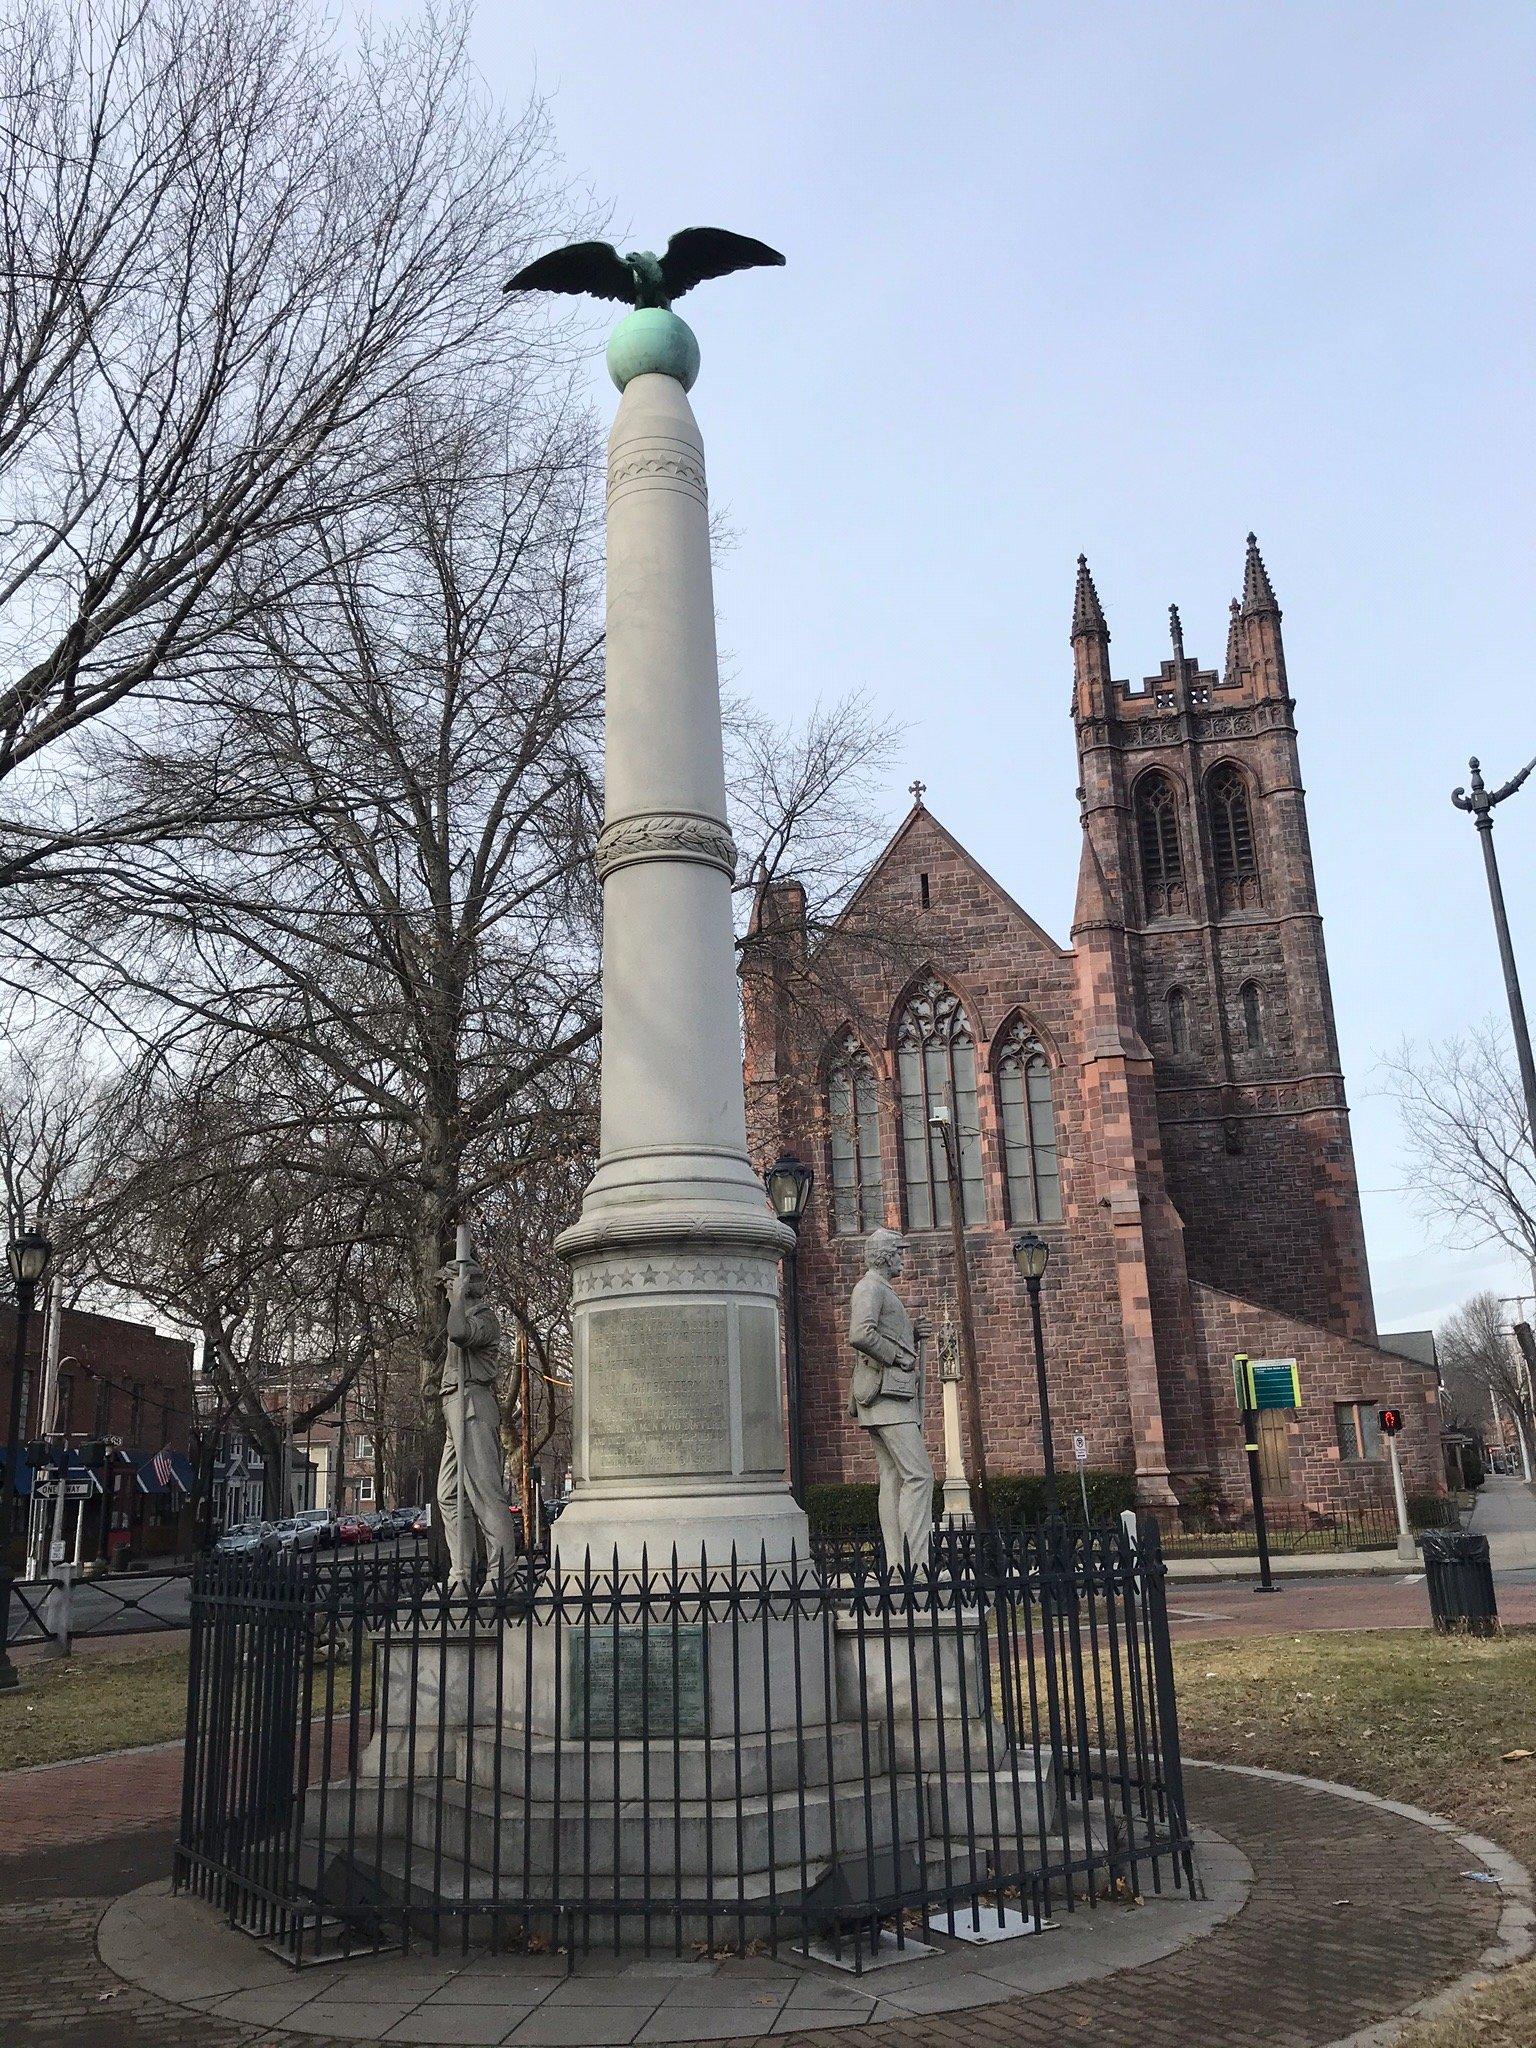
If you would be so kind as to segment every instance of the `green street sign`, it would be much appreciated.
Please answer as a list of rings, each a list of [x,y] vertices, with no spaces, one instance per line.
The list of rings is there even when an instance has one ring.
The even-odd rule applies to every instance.
[[[1276,1409],[1295,1410],[1301,1407],[1299,1375],[1296,1360],[1256,1360],[1237,1353],[1233,1361],[1235,1391],[1239,1408],[1245,1412]]]

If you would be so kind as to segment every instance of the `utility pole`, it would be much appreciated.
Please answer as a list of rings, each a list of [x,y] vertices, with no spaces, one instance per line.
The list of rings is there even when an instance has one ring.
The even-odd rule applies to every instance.
[[[955,1121],[946,1105],[938,1105],[930,1114],[930,1126],[940,1133],[945,1159],[955,1271],[956,1302],[959,1314],[962,1360],[966,1375],[971,1489],[976,1527],[990,1531],[992,1522],[982,1423],[980,1381],[963,1212],[963,1189],[958,1157]]]

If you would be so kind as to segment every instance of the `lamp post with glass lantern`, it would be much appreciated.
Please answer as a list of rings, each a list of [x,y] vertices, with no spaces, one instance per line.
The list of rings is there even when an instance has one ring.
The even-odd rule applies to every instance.
[[[795,1241],[783,1254],[785,1281],[785,1316],[786,1392],[789,1426],[789,1469],[791,1490],[798,1505],[804,1506],[803,1392],[801,1366],[798,1278],[798,1234],[814,1182],[813,1168],[786,1152],[763,1175],[773,1213],[795,1233]]]
[[[960,1325],[961,1355],[966,1379],[971,1489],[976,1527],[989,1531],[992,1524],[982,1425],[980,1382],[963,1212],[963,1193],[954,1122],[947,1104],[935,1104],[929,1115],[929,1128],[940,1136],[944,1157],[955,1268],[955,1291]]]
[[[9,1625],[13,1575],[10,1556],[17,1474],[17,1455],[21,1430],[21,1398],[26,1340],[37,1288],[46,1278],[53,1248],[42,1232],[23,1228],[7,1245],[7,1261],[15,1289],[16,1322],[5,1453],[4,1485],[0,1492],[0,1690],[13,1689],[20,1683],[8,1656]]]
[[[1025,1280],[1030,1302],[1044,1468],[1047,1519],[1054,1521],[1059,1515],[1059,1509],[1041,1311],[1041,1284],[1049,1259],[1049,1246],[1036,1232],[1023,1233],[1014,1243],[1013,1252],[1016,1263]]]

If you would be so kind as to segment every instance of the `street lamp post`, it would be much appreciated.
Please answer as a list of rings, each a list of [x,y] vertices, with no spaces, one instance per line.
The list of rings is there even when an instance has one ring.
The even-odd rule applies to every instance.
[[[783,1255],[785,1278],[785,1329],[786,1391],[789,1426],[789,1470],[791,1490],[797,1503],[804,1508],[804,1426],[798,1276],[798,1232],[808,1204],[814,1180],[813,1168],[786,1152],[764,1174],[765,1187],[776,1216],[793,1230],[796,1239]]]
[[[1027,1232],[1014,1241],[1013,1252],[1015,1260],[1025,1280],[1030,1302],[1039,1412],[1044,1463],[1046,1518],[1053,1522],[1060,1516],[1043,1333],[1041,1302],[1041,1284],[1049,1259],[1049,1246],[1037,1233]]]
[[[955,1288],[960,1327],[961,1354],[966,1376],[971,1488],[976,1528],[990,1531],[992,1520],[983,1435],[980,1382],[967,1251],[964,1231],[963,1194],[954,1124],[947,1104],[938,1104],[930,1112],[929,1127],[940,1135],[944,1153],[955,1269]]]
[[[1484,784],[1477,756],[1469,760],[1470,790],[1459,786],[1451,793],[1454,806],[1471,814],[1482,841],[1485,869],[1515,1042],[1530,1138],[1536,1144],[1536,1065],[1517,971],[1493,839],[1493,808],[1518,790],[1536,766],[1536,759],[1529,763],[1503,787],[1490,792]]]
[[[7,1260],[16,1293],[16,1325],[5,1451],[4,1485],[0,1492],[0,1691],[17,1688],[19,1679],[8,1653],[10,1611],[13,1579],[10,1550],[14,1522],[17,1454],[21,1432],[21,1395],[27,1333],[37,1288],[46,1277],[53,1249],[48,1239],[38,1231],[22,1229],[7,1246]]]

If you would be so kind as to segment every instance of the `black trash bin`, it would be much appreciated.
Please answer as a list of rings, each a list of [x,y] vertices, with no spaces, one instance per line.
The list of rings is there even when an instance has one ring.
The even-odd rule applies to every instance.
[[[1488,1540],[1483,1535],[1449,1531],[1427,1531],[1421,1538],[1433,1625],[1436,1631],[1491,1635],[1498,1631],[1498,1616]]]

